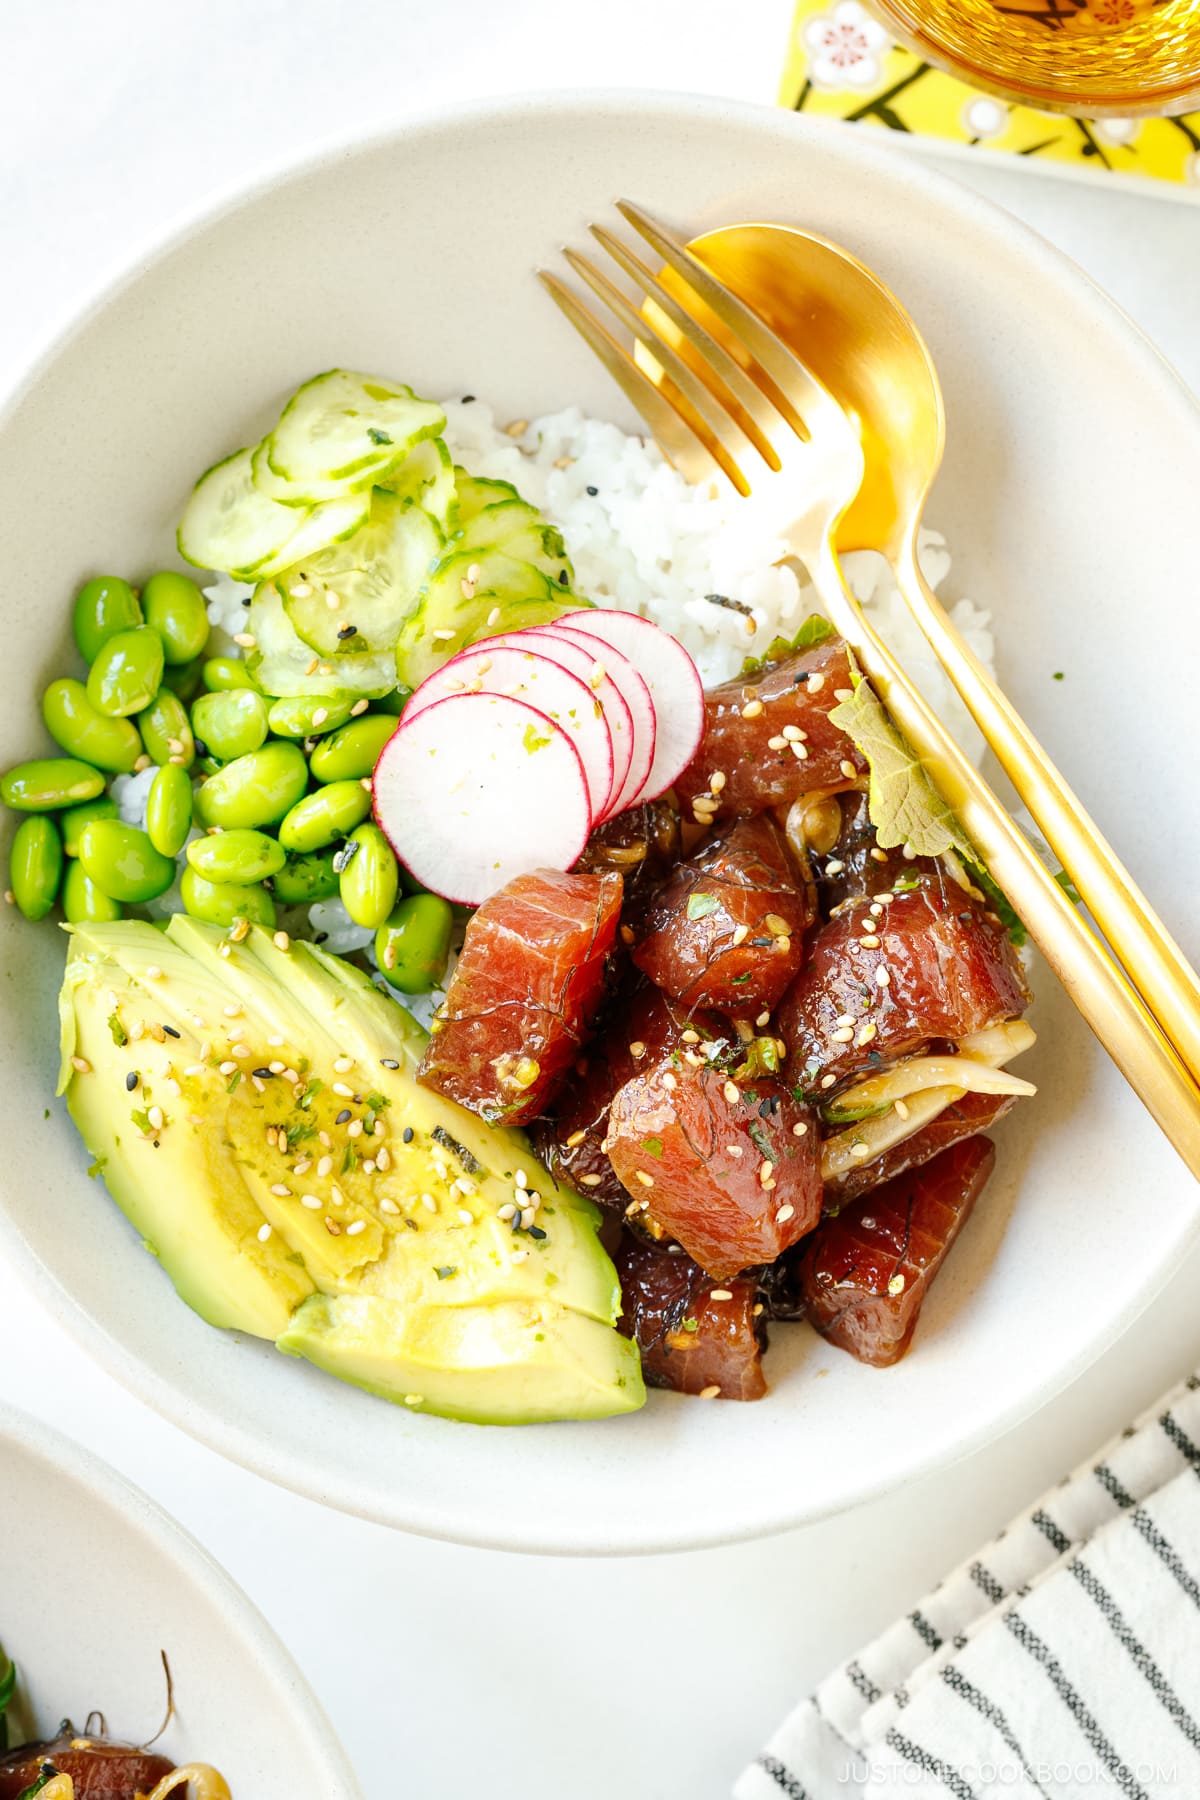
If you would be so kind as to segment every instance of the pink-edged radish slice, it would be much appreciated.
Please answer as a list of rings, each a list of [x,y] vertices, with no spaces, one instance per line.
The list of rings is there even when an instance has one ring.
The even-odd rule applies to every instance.
[[[633,724],[632,737],[633,754],[625,778],[606,815],[610,817],[631,807],[640,799],[653,763],[657,730],[656,709],[647,683],[629,658],[600,637],[570,623],[564,617],[550,625],[533,628],[559,641],[570,641],[583,648],[592,661],[593,669],[600,666],[622,693],[630,711]],[[587,618],[588,613],[569,616]]]
[[[596,692],[582,678],[529,643],[527,634],[525,644],[473,646],[457,655],[422,682],[406,705],[405,716],[410,718],[442,698],[458,693],[482,691],[512,696],[525,701],[546,715],[570,737],[584,766],[593,823],[598,823],[605,813],[614,783],[614,755],[611,731]]]
[[[694,758],[702,741],[705,717],[703,684],[695,663],[677,639],[654,624],[633,613],[613,610],[588,609],[562,616],[555,628],[574,627],[606,642],[629,659],[644,678],[655,706],[657,729],[653,763],[640,798],[652,801],[668,789]]]
[[[400,860],[422,886],[455,902],[477,906],[517,875],[537,868],[570,869],[584,850],[592,825],[583,763],[571,739],[541,711],[518,698],[481,692],[448,695],[410,717],[407,710],[376,763],[373,780],[373,814]]]
[[[553,626],[528,628],[478,641],[471,646],[471,650],[486,650],[497,646],[528,652],[534,650],[585,681],[602,710],[609,729],[613,758],[613,775],[607,799],[595,816],[594,823],[599,824],[615,810],[618,797],[625,788],[635,757],[636,726],[632,712],[621,689],[606,671],[597,680],[598,652],[608,656],[608,650],[597,640],[584,644],[575,634],[561,633]]]

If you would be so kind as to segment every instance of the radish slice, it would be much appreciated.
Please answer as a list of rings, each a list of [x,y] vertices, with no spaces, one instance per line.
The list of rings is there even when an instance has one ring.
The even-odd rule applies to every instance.
[[[704,724],[704,690],[698,670],[686,650],[674,637],[636,614],[612,610],[588,609],[562,616],[555,628],[571,627],[601,639],[626,656],[643,676],[656,708],[657,730],[653,764],[639,799],[652,800],[667,790],[694,758],[702,740]]]
[[[595,680],[598,650],[608,653],[598,640],[585,645],[572,634],[559,632],[556,627],[530,627],[477,642],[470,647],[472,651],[501,647],[542,655],[587,683],[590,692],[601,707],[609,729],[613,760],[613,770],[609,793],[594,818],[594,824],[599,824],[613,812],[635,761],[636,723],[623,692],[606,671],[599,681]]]
[[[410,717],[407,710],[376,764],[373,781],[373,814],[397,855],[421,885],[455,902],[476,906],[517,875],[541,867],[569,870],[584,850],[591,826],[586,777],[578,752],[568,735],[535,707],[513,697],[480,692],[447,696]]]
[[[625,778],[606,816],[610,817],[633,806],[641,798],[654,759],[657,730],[656,710],[648,685],[629,657],[597,635],[567,622],[589,614],[567,615],[551,625],[534,628],[559,641],[569,641],[585,650],[594,667],[599,664],[624,696],[633,721],[632,741],[633,753]]]
[[[452,658],[418,687],[406,706],[405,717],[411,717],[450,694],[479,691],[514,696],[538,708],[571,738],[584,767],[593,822],[598,822],[606,810],[613,787],[614,763],[612,736],[596,692],[581,677],[538,651],[525,635],[523,644],[474,646]]]

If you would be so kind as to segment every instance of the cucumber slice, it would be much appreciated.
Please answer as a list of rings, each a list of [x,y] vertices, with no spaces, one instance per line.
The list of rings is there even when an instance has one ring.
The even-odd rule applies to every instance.
[[[369,489],[362,493],[349,495],[343,499],[326,501],[307,510],[288,508],[301,523],[281,551],[255,566],[248,578],[257,580],[268,579],[320,552],[329,552],[331,548],[349,539],[365,525],[370,513],[371,493]]]
[[[396,646],[396,670],[399,681],[412,689],[446,660],[477,638],[550,622],[571,608],[573,596],[536,568],[499,550],[481,551],[467,549],[445,556],[435,570],[419,606],[403,624]],[[473,583],[468,578],[468,570],[477,570]]]
[[[444,440],[439,437],[424,440],[409,454],[396,470],[385,478],[377,481],[377,485],[394,494],[407,506],[417,505],[434,520],[444,534],[448,535],[458,525],[458,499],[453,461]]]
[[[506,499],[486,506],[460,527],[453,540],[454,549],[488,550],[496,547],[515,559],[530,563],[558,585],[568,589],[573,581],[573,573],[561,532],[545,520],[535,507],[522,500]]]
[[[407,454],[381,456],[375,464],[352,475],[335,480],[321,481],[314,480],[298,485],[288,481],[271,470],[268,458],[269,438],[254,450],[252,457],[252,472],[254,484],[259,492],[282,505],[294,508],[307,507],[361,493],[369,496],[372,485],[381,478],[386,478]]]
[[[464,526],[487,506],[522,499],[517,489],[507,481],[473,476],[461,465],[454,468],[457,490],[459,527]]]
[[[341,658],[336,666],[322,659],[296,635],[275,583],[262,583],[255,591],[247,617],[247,630],[256,642],[247,652],[245,665],[264,693],[283,699],[316,694],[335,702],[347,698],[381,698],[396,687],[394,660],[390,654]]]
[[[369,520],[355,534],[290,567],[277,583],[289,620],[301,640],[325,657],[346,661],[393,651],[402,624],[416,606],[444,547],[441,531],[423,510],[387,492],[374,490]]]
[[[378,467],[381,449],[406,452],[425,438],[439,435],[445,427],[445,415],[432,403],[417,398],[409,387],[352,371],[332,370],[313,378],[296,392],[267,441],[267,461],[273,472],[299,487],[310,482],[336,480]]]
[[[276,555],[294,535],[307,514],[298,515],[295,509],[282,506],[258,492],[252,480],[252,450],[242,449],[210,468],[199,479],[186,506],[176,535],[180,556],[197,567],[228,572],[243,579],[261,563]]]

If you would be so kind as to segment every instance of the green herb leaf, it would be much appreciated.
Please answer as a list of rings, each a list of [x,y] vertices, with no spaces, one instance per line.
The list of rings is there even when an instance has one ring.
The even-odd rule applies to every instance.
[[[731,985],[741,985],[749,981],[751,977],[749,972],[737,975],[731,978]]]
[[[152,1129],[147,1111],[143,1109],[133,1109],[130,1114],[133,1123],[143,1135],[148,1136],[152,1134]]]
[[[908,845],[917,854],[935,858],[952,849],[973,862],[976,855],[948,805],[938,794],[921,763],[890,718],[869,683],[858,676],[852,697],[832,709],[828,717],[852,739],[869,763],[869,815],[880,845],[886,849]]]
[[[346,1174],[352,1172],[358,1165],[358,1156],[353,1144],[347,1144],[344,1151],[341,1166],[341,1173]]]
[[[657,1159],[661,1159],[663,1152],[663,1143],[660,1137],[649,1137],[641,1140],[641,1147],[650,1155]]]
[[[394,440],[386,431],[375,427],[369,427],[366,434],[376,445],[392,445]]]
[[[230,1078],[226,1086],[226,1091],[229,1095],[235,1092],[242,1078],[242,1074],[241,1070],[235,1070],[233,1074]]]
[[[435,1267],[435,1274],[439,1281],[443,1281],[452,1278],[458,1273],[458,1269],[456,1265],[444,1265]]]
[[[715,894],[694,891],[689,896],[686,906],[686,915],[689,920],[696,921],[711,915],[719,908],[720,902]]]
[[[781,1065],[778,1041],[774,1037],[761,1035],[756,1037],[746,1046],[744,1059],[734,1071],[734,1079],[740,1082],[753,1080],[777,1074]]]
[[[991,908],[1003,924],[1012,943],[1018,948],[1027,941],[1026,928],[1006,897],[984,866],[974,861],[969,861],[965,864],[969,876],[985,894]]]
[[[114,1044],[118,1047],[125,1047],[130,1040],[116,1010],[109,1015],[107,1023]]]
[[[771,641],[762,655],[757,657],[747,657],[744,661],[741,673],[743,677],[757,675],[767,664],[784,660],[789,656],[815,647],[835,635],[834,628],[823,615],[815,613],[808,616],[792,639],[780,636]]]
[[[551,740],[550,735],[542,735],[534,725],[530,724],[525,727],[522,737],[522,745],[526,752],[531,755],[547,745]]]
[[[759,1121],[756,1119],[751,1121],[748,1127],[748,1131],[752,1141],[763,1159],[773,1163],[776,1159],[775,1152],[767,1135]]]
[[[99,1156],[89,1166],[87,1170],[88,1177],[94,1179],[99,1177],[102,1173],[107,1161],[107,1157]]]
[[[378,1092],[372,1091],[366,1097],[366,1105],[375,1112],[380,1112],[390,1106],[390,1099]]]
[[[1062,888],[1073,905],[1082,905],[1082,899],[1075,885],[1066,870],[1060,869],[1055,875],[1054,879]]]
[[[698,1332],[698,1320],[693,1317],[687,1317],[682,1322],[681,1328],[685,1333],[694,1334]]]

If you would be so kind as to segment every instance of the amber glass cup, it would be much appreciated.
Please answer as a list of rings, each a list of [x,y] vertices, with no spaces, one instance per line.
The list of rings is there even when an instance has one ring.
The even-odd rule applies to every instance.
[[[1200,0],[868,0],[895,37],[925,59],[971,84],[1011,101],[1084,116],[1125,116],[1181,113],[1200,107]]]

